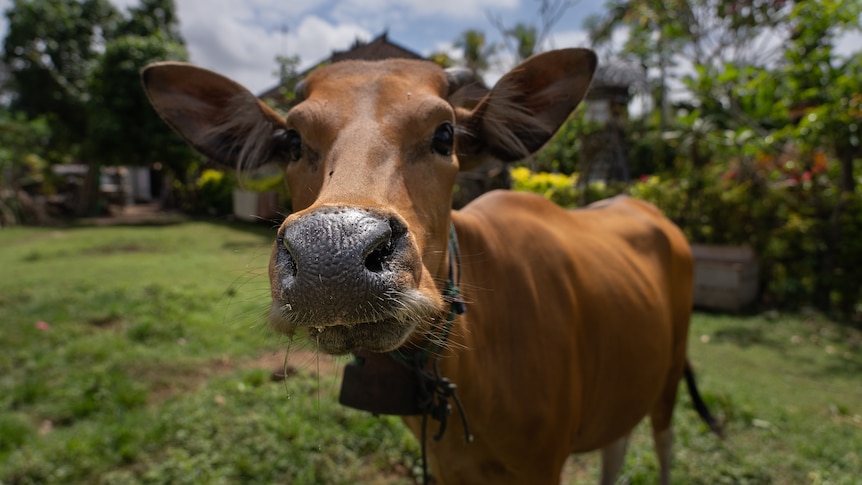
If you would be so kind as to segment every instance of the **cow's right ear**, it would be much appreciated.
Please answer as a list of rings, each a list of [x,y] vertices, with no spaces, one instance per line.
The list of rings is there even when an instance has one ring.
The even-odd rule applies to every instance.
[[[555,133],[585,96],[597,65],[596,53],[588,49],[570,48],[545,52],[531,57],[504,75],[472,112],[458,111],[458,123],[463,129],[457,140],[458,156],[462,170],[468,170],[489,156],[505,162],[517,161],[539,150]]]
[[[151,103],[160,116],[178,133],[197,150],[214,161],[232,167],[251,167],[271,161],[272,157],[273,134],[284,126],[283,118],[239,84],[217,73],[185,63],[162,62],[149,65],[142,70],[141,75],[144,88]]]

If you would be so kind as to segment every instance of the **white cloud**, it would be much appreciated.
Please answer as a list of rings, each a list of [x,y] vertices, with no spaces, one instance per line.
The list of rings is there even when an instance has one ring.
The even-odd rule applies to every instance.
[[[272,86],[277,80],[275,73],[277,69],[275,58],[279,55],[300,55],[304,67],[328,57],[333,49],[347,49],[357,37],[368,40],[371,36],[367,31],[355,25],[346,24],[334,25],[312,15],[303,16],[297,28],[289,28],[297,14],[289,12],[290,8],[267,7],[269,2],[262,0],[242,4],[225,0],[212,1],[194,0],[181,0],[178,4],[178,13],[181,20],[181,30],[186,40],[191,62],[230,77],[256,93]],[[263,11],[269,12],[262,20]]]
[[[315,16],[306,16],[296,30],[296,34],[290,37],[297,49],[287,48],[291,55],[298,53],[301,58],[302,68],[307,68],[328,57],[335,50],[344,50],[349,48],[356,40],[369,41],[374,37],[372,33],[354,24],[341,24],[335,25]]]
[[[439,19],[476,20],[484,20],[486,11],[490,9],[501,10],[510,10],[519,6],[520,0],[349,0],[338,3],[332,14],[334,18],[339,20],[372,18],[394,25],[393,21],[402,18],[414,18],[419,17]]]
[[[589,37],[587,32],[583,30],[569,30],[560,32],[554,33],[548,37],[546,44],[543,46],[543,50],[576,47],[589,47]]]
[[[862,32],[856,31],[845,33],[836,40],[836,43],[834,53],[839,56],[844,57],[859,53],[862,49]],[[860,25],[862,25],[862,18],[860,18]]]

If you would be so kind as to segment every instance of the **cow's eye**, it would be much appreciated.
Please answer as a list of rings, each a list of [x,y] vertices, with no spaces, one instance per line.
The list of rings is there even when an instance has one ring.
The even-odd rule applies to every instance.
[[[447,121],[440,124],[437,128],[433,136],[431,146],[432,151],[435,153],[446,156],[451,156],[454,142],[454,129],[452,123]]]
[[[288,129],[290,130],[277,130],[274,135],[277,153],[285,157],[290,162],[298,161],[302,156],[302,140],[299,134],[296,130]]]

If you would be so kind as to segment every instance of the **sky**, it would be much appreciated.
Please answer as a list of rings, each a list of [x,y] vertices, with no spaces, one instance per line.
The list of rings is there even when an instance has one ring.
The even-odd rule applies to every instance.
[[[424,56],[436,51],[449,50],[459,34],[471,28],[484,31],[491,42],[500,36],[489,18],[499,18],[505,26],[512,26],[518,22],[539,24],[539,0],[204,0],[176,0],[181,29],[190,55],[190,62],[226,75],[258,94],[276,84],[276,55],[300,56],[301,69],[312,66],[329,57],[333,50],[348,50],[357,39],[368,41],[387,31],[389,40]],[[588,15],[602,12],[605,0],[577,0],[555,24],[548,47],[563,47],[586,46],[586,35],[583,31],[583,21]],[[138,4],[138,0],[110,0],[122,10]],[[0,38],[6,37],[6,19],[4,15],[0,19]],[[12,4],[11,0],[0,0],[0,11],[4,11]],[[486,78],[491,81],[510,66],[500,66],[496,76],[492,73]]]
[[[300,56],[300,70],[310,67],[329,57],[334,50],[347,50],[357,39],[368,41],[387,31],[389,40],[424,56],[436,51],[451,51],[454,40],[468,28],[483,31],[491,42],[500,41],[500,33],[490,19],[497,18],[507,27],[520,22],[538,25],[540,0],[176,0],[181,29],[190,55],[190,62],[230,77],[258,95],[277,84],[275,56]],[[586,46],[587,36],[583,29],[584,18],[603,13],[606,0],[572,0],[573,5],[555,24],[547,44],[541,49]],[[839,41],[838,53],[856,52],[862,44],[862,35],[856,33]],[[491,84],[512,64],[503,62],[483,77]],[[138,0],[110,0],[122,10],[138,4]],[[4,38],[7,28],[5,15],[0,15],[0,39]],[[11,6],[12,0],[0,0],[0,12]]]

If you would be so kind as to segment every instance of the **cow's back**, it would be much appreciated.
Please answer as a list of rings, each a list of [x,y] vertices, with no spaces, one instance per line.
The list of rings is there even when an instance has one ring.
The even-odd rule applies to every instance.
[[[498,455],[522,455],[527,463],[531,454],[561,448],[550,444],[567,439],[573,452],[600,448],[629,430],[652,409],[662,390],[655,382],[678,382],[685,360],[685,340],[691,303],[692,260],[683,234],[650,204],[623,197],[575,211],[567,211],[535,195],[501,191],[487,194],[453,216],[460,240],[463,263],[462,290],[469,309],[453,336],[453,353],[442,361],[464,397],[470,419],[480,421],[476,426],[478,447],[489,446]],[[476,374],[492,375],[477,382]],[[531,437],[513,441],[512,436]]]

